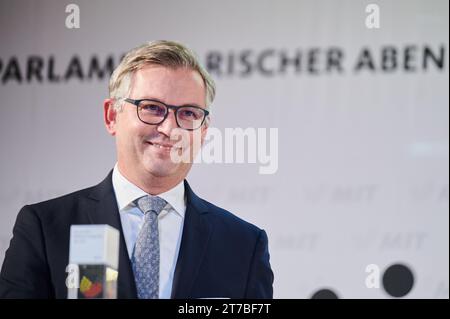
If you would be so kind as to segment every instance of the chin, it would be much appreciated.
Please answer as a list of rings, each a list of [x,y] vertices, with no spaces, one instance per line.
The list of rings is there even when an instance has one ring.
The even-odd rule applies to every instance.
[[[166,162],[164,163],[156,163],[152,162],[150,163],[146,163],[145,167],[148,172],[155,176],[160,177],[167,177],[173,175],[177,173],[178,167]]]

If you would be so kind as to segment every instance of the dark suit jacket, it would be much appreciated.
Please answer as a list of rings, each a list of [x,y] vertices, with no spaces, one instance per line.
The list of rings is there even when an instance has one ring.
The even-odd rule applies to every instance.
[[[13,231],[13,237],[6,253],[0,276],[0,298],[67,298],[66,280],[69,255],[70,226],[76,224],[108,224],[119,230],[121,235],[119,259],[118,298],[137,298],[136,289],[132,270],[123,234],[116,200],[112,184],[112,172],[105,180],[96,186],[47,201],[23,207],[19,213]],[[173,282],[172,298],[198,298],[219,297],[242,298],[273,298],[273,274],[269,263],[268,240],[265,231],[242,220],[230,213],[196,196],[185,180],[185,188],[187,204],[182,239]]]

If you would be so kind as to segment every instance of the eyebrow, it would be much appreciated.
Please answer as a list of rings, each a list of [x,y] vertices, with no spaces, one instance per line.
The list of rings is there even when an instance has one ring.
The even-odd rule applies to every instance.
[[[177,107],[186,106],[193,106],[198,107],[203,109],[203,108],[207,109],[205,108],[207,107],[203,107],[195,103],[187,103],[180,105],[175,105],[169,104],[157,98],[151,97],[143,97],[135,100],[151,100],[159,102],[167,105],[174,106],[179,106]]]

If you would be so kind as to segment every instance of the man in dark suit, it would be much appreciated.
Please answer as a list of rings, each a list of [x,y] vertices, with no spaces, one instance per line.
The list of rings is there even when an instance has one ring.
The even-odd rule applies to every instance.
[[[70,226],[77,224],[109,224],[120,231],[118,298],[273,298],[273,274],[269,263],[268,240],[265,231],[196,196],[185,179],[192,166],[193,159],[198,151],[196,140],[202,145],[209,125],[209,109],[215,94],[215,84],[189,49],[178,43],[167,41],[158,41],[145,44],[130,51],[112,74],[109,87],[110,97],[104,101],[104,120],[108,132],[116,138],[117,163],[106,179],[96,186],[54,199],[22,208],[17,218],[10,246],[6,253],[0,276],[0,298],[67,298],[66,270],[69,260],[69,246]]]

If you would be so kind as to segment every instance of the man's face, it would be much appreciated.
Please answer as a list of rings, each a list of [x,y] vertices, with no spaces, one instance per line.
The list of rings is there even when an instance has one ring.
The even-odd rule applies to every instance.
[[[179,130],[173,111],[171,109],[164,122],[158,125],[149,125],[140,121],[137,115],[136,106],[125,101],[121,111],[116,112],[112,106],[112,101],[108,98],[105,102],[105,120],[108,131],[116,137],[117,152],[119,169],[126,176],[132,179],[139,179],[146,178],[150,175],[161,178],[167,177],[173,180],[180,180],[184,179],[193,163],[175,163],[169,154],[175,150],[169,147],[177,142],[170,139],[171,134]],[[154,99],[170,105],[194,105],[205,108],[205,86],[202,78],[198,72],[184,68],[172,69],[155,65],[150,65],[142,68],[135,73],[131,83],[131,91],[128,98],[135,99]],[[196,134],[200,133],[202,143],[208,129],[203,125]],[[194,131],[184,131],[191,137],[189,141],[192,149]]]

